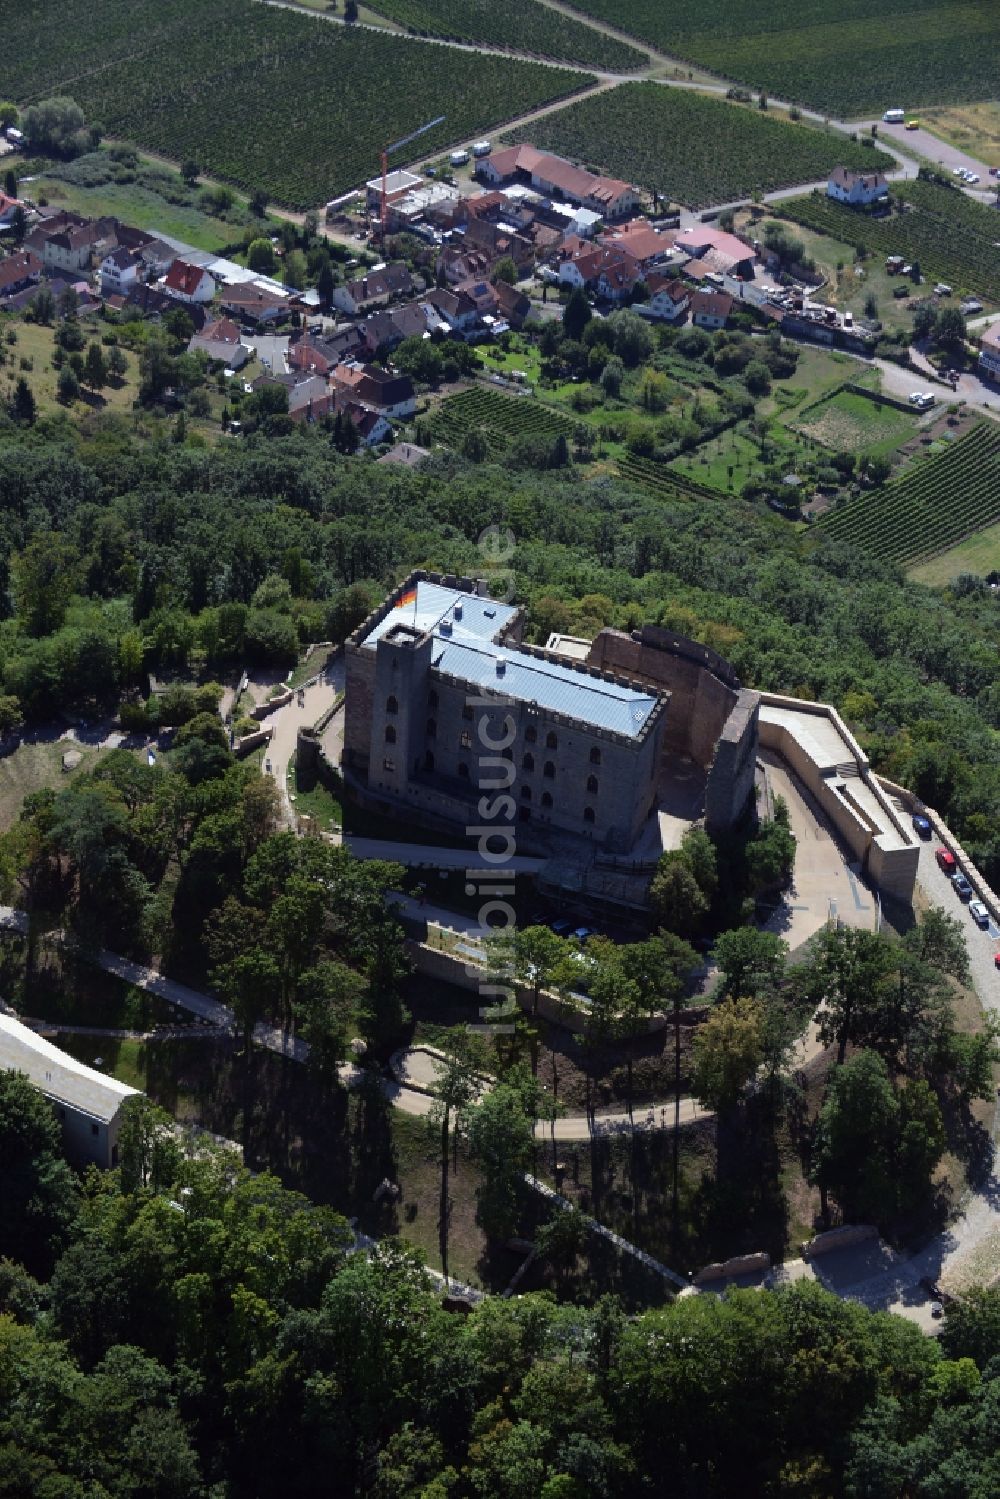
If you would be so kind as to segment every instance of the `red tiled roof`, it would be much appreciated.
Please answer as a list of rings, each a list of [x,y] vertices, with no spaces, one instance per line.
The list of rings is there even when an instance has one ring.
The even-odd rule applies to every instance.
[[[712,317],[728,318],[733,306],[734,299],[729,294],[698,291],[691,296],[691,311],[693,317],[700,314]]]
[[[197,290],[205,273],[201,267],[192,265],[180,259],[175,259],[169,268],[164,284],[169,289],[192,297]]]
[[[698,256],[710,248],[727,257],[734,263],[754,258],[754,250],[736,236],[708,226],[698,225],[679,232],[675,237],[675,244],[677,248]]]
[[[221,318],[206,324],[200,333],[196,336],[202,340],[237,345],[240,341],[240,330],[237,324],[229,319]]]
[[[17,285],[22,281],[40,274],[43,268],[41,260],[30,250],[22,250],[0,261],[0,290]]]

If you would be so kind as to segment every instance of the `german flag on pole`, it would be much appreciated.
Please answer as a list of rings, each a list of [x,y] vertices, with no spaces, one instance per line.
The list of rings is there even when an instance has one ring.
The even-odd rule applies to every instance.
[[[417,589],[414,587],[402,595],[397,602],[396,608],[405,608],[411,605],[415,606],[417,598]]]

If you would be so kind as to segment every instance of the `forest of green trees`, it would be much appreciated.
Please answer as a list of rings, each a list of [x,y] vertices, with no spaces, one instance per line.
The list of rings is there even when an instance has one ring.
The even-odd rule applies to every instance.
[[[391,1240],[370,1255],[349,1252],[354,1238],[344,1220],[264,1176],[251,1177],[224,1151],[183,1152],[150,1105],[140,1104],[125,1123],[120,1170],[77,1182],[59,1157],[58,1128],[50,1107],[24,1079],[2,1073],[0,1096],[0,1493],[23,1499],[233,1499],[370,1493],[384,1499],[615,1499],[638,1495],[730,1499],[735,1493],[869,1499],[991,1499],[1000,1486],[996,1432],[1000,1407],[1000,1291],[975,1292],[948,1314],[938,1341],[901,1319],[837,1299],[815,1285],[694,1297],[629,1318],[612,1296],[585,1308],[540,1295],[487,1300],[463,1318],[444,1310],[413,1253]]]

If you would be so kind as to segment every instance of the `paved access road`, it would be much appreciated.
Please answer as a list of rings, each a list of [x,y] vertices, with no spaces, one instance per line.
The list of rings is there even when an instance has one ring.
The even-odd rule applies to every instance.
[[[896,146],[903,151],[913,151],[949,173],[958,167],[980,176],[979,188],[971,190],[973,197],[993,197],[989,186],[994,180],[989,175],[988,166],[960,149],[947,143],[924,128],[908,132],[903,125],[890,125],[881,120],[874,122],[869,120],[858,123],[854,128],[860,133],[868,131],[873,123],[877,123],[879,144],[890,147]],[[956,179],[958,185],[965,186]]]

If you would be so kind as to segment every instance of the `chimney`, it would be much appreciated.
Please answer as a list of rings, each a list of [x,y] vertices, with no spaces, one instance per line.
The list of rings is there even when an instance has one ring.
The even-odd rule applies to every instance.
[[[496,673],[499,678],[505,675],[506,667],[506,661],[498,657],[496,660]]]

